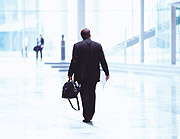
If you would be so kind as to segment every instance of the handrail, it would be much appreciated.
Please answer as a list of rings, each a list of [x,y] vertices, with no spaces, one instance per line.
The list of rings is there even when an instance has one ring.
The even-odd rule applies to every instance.
[[[124,46],[124,44],[127,43],[126,46],[127,48],[136,44],[139,42],[139,35],[137,35],[133,37],[114,46],[113,47],[114,49],[112,50],[116,49],[116,52],[118,52],[117,49],[124,49],[125,44]],[[154,36],[155,36],[156,32],[156,27],[153,28],[148,30],[149,31],[144,32],[144,39],[148,39]],[[169,22],[170,21],[166,22],[163,24],[157,26],[160,30],[160,27],[162,32],[168,29],[169,27]],[[179,25],[180,23],[180,16],[176,17],[176,25]]]

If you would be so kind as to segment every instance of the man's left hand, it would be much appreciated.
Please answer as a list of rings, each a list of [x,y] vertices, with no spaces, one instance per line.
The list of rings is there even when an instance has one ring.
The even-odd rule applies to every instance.
[[[69,76],[68,78],[70,79],[68,80],[72,80],[72,77]]]
[[[110,78],[109,74],[107,77],[106,75],[106,81]]]

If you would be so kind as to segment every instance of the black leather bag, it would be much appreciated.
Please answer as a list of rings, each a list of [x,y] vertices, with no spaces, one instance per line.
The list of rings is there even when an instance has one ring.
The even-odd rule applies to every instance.
[[[69,80],[69,81],[65,83],[62,89],[62,98],[68,99],[69,102],[71,106],[74,110],[80,110],[78,96],[79,91],[80,93],[81,85],[80,84],[76,84],[73,80]],[[78,109],[75,109],[70,100],[71,99],[73,98],[76,98],[78,107]]]
[[[38,51],[39,50],[38,46],[36,46],[32,49],[35,51]]]
[[[38,51],[40,51],[44,48],[41,48],[41,47],[37,45],[38,46],[36,46],[32,49],[37,52]]]

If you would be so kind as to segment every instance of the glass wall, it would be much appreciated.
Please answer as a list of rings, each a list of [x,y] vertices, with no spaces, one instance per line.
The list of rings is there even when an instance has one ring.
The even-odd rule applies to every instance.
[[[116,62],[124,62],[125,60],[124,54],[125,56],[126,54],[126,62],[132,62],[133,57],[135,62],[139,57],[139,49],[137,45],[135,45],[129,49],[128,48],[125,52],[124,49],[124,41],[127,39],[133,38],[135,36],[139,34],[139,17],[140,13],[139,9],[140,5],[139,1],[131,0],[122,1],[114,0],[108,1],[110,0],[87,0],[86,3],[86,26],[91,29],[92,35],[92,39],[101,43],[104,49],[109,61]]]
[[[171,63],[170,59],[171,59],[170,39],[170,13],[171,15],[170,6],[170,2],[169,0],[159,1],[161,0],[157,1],[157,13],[156,11],[157,19],[156,28],[155,45],[156,46],[155,49],[156,49],[155,52],[156,57],[154,61],[152,62],[161,63]]]
[[[28,51],[31,51],[36,44],[36,39],[41,33],[45,40],[45,44],[44,51],[54,51],[58,55],[60,55],[61,36],[65,34],[66,48],[66,58],[70,60],[73,45],[77,40],[77,35],[80,31],[77,30],[77,0],[53,0],[44,2],[43,0],[0,0],[0,51],[21,51],[23,44],[23,38],[27,37],[29,41]],[[140,27],[140,0],[128,0],[124,1],[114,0],[86,0],[85,3],[85,21],[86,27],[91,30],[92,40],[100,42],[103,47],[107,57],[110,62],[133,63],[140,63],[140,46],[138,42]],[[171,53],[170,44],[170,3],[175,0],[144,0],[144,27],[145,33],[150,35],[145,35],[145,63],[152,64],[170,64]],[[179,44],[179,23],[177,26],[177,44]],[[177,49],[177,59],[180,59],[179,50],[179,46]],[[179,17],[179,10],[177,10],[177,14]]]
[[[36,40],[41,33],[45,41],[44,51],[55,51],[60,56],[60,47],[62,36],[64,34],[67,46],[73,45],[71,44],[76,41],[77,35],[76,31],[77,23],[76,14],[77,8],[75,0],[53,0],[44,2],[43,0],[0,0],[0,51],[21,51],[23,47],[23,38],[28,37],[28,51],[33,51],[33,48],[36,44]]]
[[[176,11],[176,16],[177,18],[176,23],[177,21],[176,25],[177,23],[176,28],[176,55],[177,53],[176,57],[178,66],[180,63],[180,8],[177,8]]]
[[[140,1],[132,0],[127,0],[122,3],[122,2],[114,0],[111,4],[109,1],[99,0],[99,5],[101,5],[100,9],[99,14],[101,14],[99,19],[102,21],[100,24],[102,28],[101,33],[101,41],[106,43],[104,44],[112,47],[107,47],[107,55],[112,55],[108,57],[110,61],[117,61],[128,63],[140,63],[140,46],[138,42],[131,45],[127,44],[137,40],[139,36],[140,28]],[[170,3],[174,2],[174,0],[144,0],[144,29],[145,33],[144,50],[145,55],[144,56],[144,63],[149,64],[170,64],[171,62],[170,36],[170,13],[171,15],[170,7]],[[103,35],[106,30],[109,37],[111,35],[111,41],[107,36]],[[112,48],[113,52],[110,52]],[[102,40],[106,40],[106,42]]]
[[[106,0],[99,0],[98,2],[94,0],[95,1],[86,1],[86,24],[89,28],[93,29],[93,33],[94,39],[102,43],[109,61],[115,62],[136,63],[140,63],[140,46],[138,42],[130,45],[127,44],[137,40],[139,36],[140,28],[140,1],[132,0],[127,0],[123,2],[115,0],[110,1]],[[150,34],[145,36],[144,48],[145,54],[144,59],[146,64],[171,64],[170,34],[170,4],[174,0],[144,0],[144,28],[145,34]]]

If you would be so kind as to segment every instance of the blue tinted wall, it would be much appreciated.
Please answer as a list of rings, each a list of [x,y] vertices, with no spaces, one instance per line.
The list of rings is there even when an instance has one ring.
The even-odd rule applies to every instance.
[[[60,53],[61,34],[65,35],[65,38],[68,56],[71,57],[72,46],[77,40],[77,35],[80,31],[77,30],[77,0],[53,0],[44,2],[43,0],[0,0],[0,51],[19,51],[23,48],[23,43],[22,41],[24,37],[28,37],[29,43],[28,50],[31,51],[36,44],[36,39],[41,33],[45,39],[45,51],[56,51]],[[92,39],[101,43],[104,49],[109,61],[116,62],[135,63],[140,63],[140,48],[139,43],[135,43],[127,48],[124,49],[126,40],[133,39],[139,35],[140,27],[140,0],[128,0],[124,1],[114,0],[85,0],[85,26],[91,29]],[[149,32],[153,30],[156,33],[152,36],[147,38],[144,43],[145,45],[145,63],[170,63],[171,56],[170,43],[170,3],[175,1],[173,0],[145,0],[144,3],[144,28],[145,32]],[[179,24],[177,24],[177,61],[180,60],[179,30]],[[177,7],[177,19],[179,15],[179,10]]]

